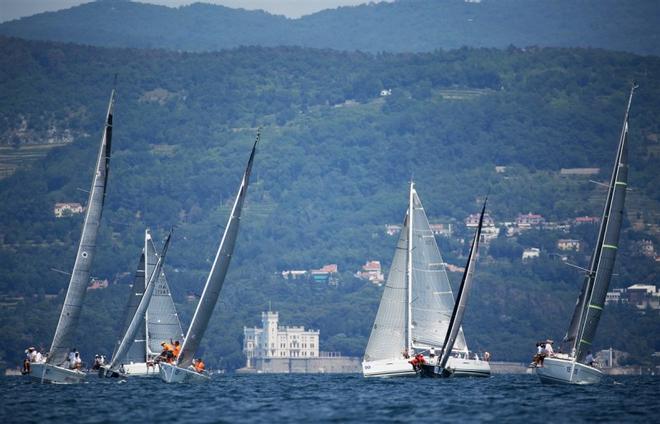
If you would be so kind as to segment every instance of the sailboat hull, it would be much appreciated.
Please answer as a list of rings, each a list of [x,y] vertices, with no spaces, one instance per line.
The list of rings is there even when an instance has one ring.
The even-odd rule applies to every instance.
[[[163,381],[167,383],[204,383],[210,381],[210,377],[206,374],[202,374],[190,369],[182,368],[169,364],[161,364],[160,369],[160,376]]]
[[[580,385],[593,384],[597,384],[601,382],[603,374],[600,370],[582,363],[574,362],[570,359],[554,358],[545,358],[543,366],[536,368],[536,372],[541,382],[546,383],[575,384]]]
[[[46,363],[32,363],[30,367],[30,371],[29,375],[32,379],[41,383],[62,384],[76,384],[81,383],[85,380],[86,374],[81,371],[76,370],[72,370]]]
[[[447,361],[447,365],[444,371],[440,369],[434,364],[426,364],[422,365],[420,375],[423,377],[433,378],[462,377],[490,377],[491,372],[489,363],[485,361],[472,359],[465,359],[452,357]]]
[[[160,374],[160,368],[159,364],[135,363],[128,364],[123,364],[122,367],[125,375],[131,377],[131,376],[138,377],[158,377]]]
[[[400,358],[398,359],[390,359],[371,361],[366,361],[362,362],[363,377],[415,377],[416,373],[408,359]]]
[[[363,377],[414,377],[418,374],[410,363],[408,359],[401,358],[395,359],[371,361],[366,361],[362,363],[363,373]],[[450,357],[447,364],[447,369],[452,370],[451,377],[489,377],[491,374],[489,363],[485,361],[470,359],[465,359]],[[421,375],[425,377],[443,377],[434,372],[435,366],[431,364],[422,367]]]

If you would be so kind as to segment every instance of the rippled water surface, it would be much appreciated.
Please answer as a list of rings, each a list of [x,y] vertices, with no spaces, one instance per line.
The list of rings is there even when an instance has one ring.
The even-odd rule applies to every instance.
[[[488,379],[365,379],[358,375],[216,375],[208,385],[167,385],[156,379],[102,380],[91,374],[85,384],[62,386],[35,384],[21,377],[4,377],[0,379],[1,393],[0,423],[17,422],[65,423],[152,422],[188,422],[192,423],[239,422],[271,423],[282,422],[425,422],[438,421],[577,422],[581,421],[660,422],[660,377],[619,377],[607,379],[600,385],[582,387],[555,385],[541,385],[534,375],[496,375]]]

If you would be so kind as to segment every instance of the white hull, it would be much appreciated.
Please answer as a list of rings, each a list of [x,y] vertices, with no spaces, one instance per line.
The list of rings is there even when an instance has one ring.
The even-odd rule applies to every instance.
[[[34,380],[42,383],[63,384],[76,384],[81,383],[85,380],[86,374],[81,371],[69,369],[45,363],[31,363],[29,376]]]
[[[160,376],[163,381],[167,383],[202,383],[210,381],[210,377],[206,374],[201,374],[193,370],[179,367],[169,364],[161,364],[160,369]]]
[[[129,364],[123,364],[121,368],[120,368],[125,376],[132,377],[130,376],[139,377],[155,377],[159,376],[159,370],[160,368],[158,364],[149,365],[146,363],[131,363]]]
[[[408,362],[409,359],[399,358],[401,359],[382,360],[362,362],[363,377],[413,377],[417,375],[412,365]],[[453,370],[452,377],[489,377],[491,373],[489,363],[485,361],[470,359],[465,359],[450,357],[447,363],[447,368]]]
[[[554,358],[545,358],[543,367],[536,367],[536,372],[542,383],[553,383],[576,384],[582,385],[587,384],[597,384],[602,380],[603,374],[600,370],[582,363],[574,362],[570,359]]]
[[[409,361],[409,359],[400,358],[398,359],[390,359],[371,361],[362,361],[362,371],[364,377],[415,377],[416,373]]]
[[[447,368],[452,370],[452,377],[490,377],[491,373],[490,364],[486,361],[471,359],[465,359],[450,357],[447,363]]]

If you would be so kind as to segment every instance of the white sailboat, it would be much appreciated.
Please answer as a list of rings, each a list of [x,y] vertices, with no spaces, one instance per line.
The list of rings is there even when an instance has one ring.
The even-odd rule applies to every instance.
[[[99,376],[114,377],[123,376],[127,375],[123,365],[127,354],[131,349],[135,347],[136,335],[140,333],[144,334],[145,316],[151,302],[152,296],[158,285],[158,281],[161,274],[162,268],[171,238],[171,231],[167,238],[162,251],[155,265],[149,274],[148,280],[139,302],[135,310],[127,329],[109,365],[102,367],[99,371]],[[147,342],[144,340],[138,340],[138,342]]]
[[[68,354],[74,347],[73,338],[76,330],[90,277],[90,272],[96,248],[96,241],[105,198],[111,153],[111,145],[113,122],[113,110],[116,92],[113,88],[110,98],[92,184],[89,195],[82,233],[78,248],[77,254],[64,303],[48,356],[46,361],[42,363],[32,363],[29,372],[30,377],[43,383],[55,383],[64,384],[79,383],[84,380],[85,375],[82,371],[69,368]]]
[[[194,357],[207,327],[221,290],[231,259],[237,237],[242,209],[246,195],[257,144],[260,138],[260,133],[258,132],[234,203],[228,223],[226,227],[203,291],[184,341],[181,351],[174,364],[160,363],[160,375],[162,380],[167,383],[202,382],[211,380],[207,374],[198,372],[191,368]]]
[[[590,268],[587,273],[566,335],[563,341],[571,344],[570,354],[558,354],[545,358],[542,366],[536,366],[536,372],[543,383],[592,384],[599,383],[602,379],[603,373],[595,367],[584,362],[592,344],[603,308],[617,252],[627,187],[628,162],[627,145],[629,113],[634,92],[638,85],[633,84],[630,92],[607,196],[601,221],[597,243],[591,258]]]
[[[450,326],[450,319],[455,303],[446,270],[419,196],[411,182],[408,208],[380,304],[365,353],[362,368],[364,377],[416,376],[418,374],[408,360],[416,353],[428,353],[431,348],[441,351]],[[446,366],[454,371],[453,376],[489,375],[490,368],[487,362],[471,358],[461,327],[458,326],[455,342]]]
[[[144,316],[144,325],[139,327],[131,345],[119,365],[118,371],[125,376],[151,377],[159,375],[159,365],[155,360],[160,354],[162,341],[183,340],[183,332],[164,271],[161,269],[156,280],[156,284],[150,298],[147,310]],[[149,276],[155,268],[159,258],[150,232],[147,228],[145,232],[145,241],[126,310],[126,317],[122,333],[122,338],[127,331],[145,291],[145,276]],[[119,339],[117,347],[122,343]],[[117,357],[114,351],[113,358]]]

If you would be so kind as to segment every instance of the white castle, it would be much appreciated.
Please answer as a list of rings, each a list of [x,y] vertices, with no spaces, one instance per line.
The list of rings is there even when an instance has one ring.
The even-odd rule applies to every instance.
[[[253,327],[253,328],[244,327],[244,341],[243,350],[247,357],[246,368],[253,368],[256,359],[279,358],[297,358],[306,359],[319,357],[319,330],[306,330],[301,326],[278,326],[278,312],[262,312],[262,328]]]

